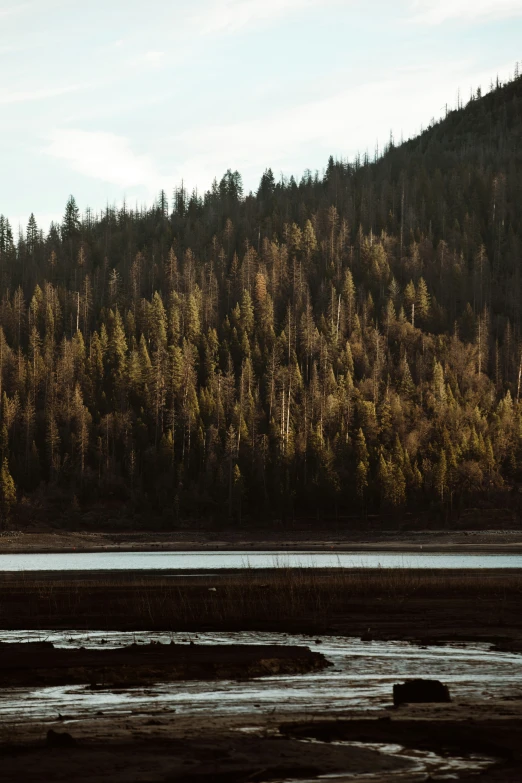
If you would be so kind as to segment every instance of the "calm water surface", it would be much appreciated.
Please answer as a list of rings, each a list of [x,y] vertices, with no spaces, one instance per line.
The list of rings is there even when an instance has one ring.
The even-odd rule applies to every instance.
[[[213,571],[224,569],[291,567],[327,568],[332,567],[355,568],[502,569],[511,568],[522,568],[522,554],[464,554],[380,552],[322,552],[226,551],[188,552],[106,552],[84,553],[28,554],[0,554],[0,571],[21,571],[126,570]]]

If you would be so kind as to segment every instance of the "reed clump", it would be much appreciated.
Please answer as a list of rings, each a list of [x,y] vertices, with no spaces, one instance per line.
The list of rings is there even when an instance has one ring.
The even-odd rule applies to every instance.
[[[518,604],[522,595],[522,574],[514,572],[418,570],[405,568],[387,569],[327,569],[291,568],[284,565],[264,571],[247,568],[226,574],[204,575],[167,575],[128,573],[38,574],[1,574],[0,579],[0,625],[6,628],[96,628],[170,630],[219,628],[226,629],[300,629],[321,627],[349,615],[356,624],[364,625],[367,617],[375,617],[380,611],[393,615],[407,607],[454,607],[463,603],[473,612],[478,605],[502,606],[512,601]]]

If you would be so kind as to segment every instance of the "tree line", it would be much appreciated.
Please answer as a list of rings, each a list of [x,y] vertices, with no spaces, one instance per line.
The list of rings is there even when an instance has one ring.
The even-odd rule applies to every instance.
[[[240,174],[230,171],[203,196],[176,187],[170,199],[163,191],[151,209],[107,208],[100,214],[80,210],[71,195],[62,222],[44,234],[33,216],[16,239],[7,219],[0,215],[0,505],[4,520],[16,502],[84,507],[94,504],[121,504],[178,520],[192,517],[229,519],[232,525],[258,517],[283,519],[306,515],[365,517],[411,511],[450,517],[471,504],[518,507],[518,489],[522,484],[521,320],[522,80],[519,76],[453,111],[412,140],[396,146],[392,138],[382,154],[349,162],[330,159],[324,174],[306,172],[299,182],[265,172],[255,193],[244,194]]]

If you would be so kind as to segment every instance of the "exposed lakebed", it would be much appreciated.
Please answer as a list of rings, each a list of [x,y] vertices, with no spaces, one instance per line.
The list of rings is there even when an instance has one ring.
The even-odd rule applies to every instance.
[[[107,726],[119,721],[137,721],[140,726],[153,724],[156,736],[185,720],[202,720],[205,724],[215,720],[232,721],[239,732],[246,736],[237,742],[256,753],[255,738],[264,720],[283,721],[296,715],[314,720],[350,715],[352,722],[381,714],[391,708],[392,684],[410,678],[427,676],[441,679],[449,686],[453,701],[448,705],[415,705],[415,717],[445,720],[459,720],[459,714],[471,705],[476,720],[494,711],[497,717],[509,719],[517,700],[522,700],[522,659],[516,654],[494,651],[486,644],[472,644],[419,647],[402,642],[362,641],[348,637],[319,637],[254,632],[188,634],[184,633],[118,632],[99,631],[79,632],[0,631],[0,643],[49,642],[59,649],[107,650],[132,644],[149,645],[151,641],[164,644],[208,646],[223,645],[307,646],[322,653],[332,665],[324,669],[303,674],[272,676],[243,680],[229,679],[158,682],[145,687],[102,688],[94,690],[84,685],[65,685],[53,687],[4,688],[0,693],[0,729],[13,734],[34,725],[42,733],[49,727],[70,731],[74,735],[90,723]],[[355,755],[368,778],[348,772],[338,776],[338,780],[358,779],[416,781],[454,777],[460,772],[480,771],[492,761],[481,753],[444,753],[431,749],[406,747],[398,742],[356,742],[332,738],[341,760],[343,752]],[[316,742],[313,736],[290,737],[290,748],[298,742]],[[382,769],[372,773],[372,753],[382,761]],[[317,775],[299,776],[295,780],[317,780]],[[305,755],[313,754],[313,748],[307,746]],[[331,763],[337,759],[332,747]]]
[[[152,696],[155,709],[174,709],[178,713],[190,714],[201,711],[207,713],[248,712],[252,710],[324,712],[326,704],[329,713],[350,709],[377,710],[391,705],[392,684],[405,679],[426,676],[443,680],[449,686],[454,703],[472,699],[482,701],[522,698],[522,660],[518,654],[493,651],[486,644],[475,644],[420,647],[401,642],[362,641],[346,637],[321,637],[320,644],[306,636],[251,632],[186,634],[182,633],[163,634],[111,632],[71,632],[0,631],[1,642],[48,641],[58,647],[96,649],[124,646],[130,643],[147,644],[152,640],[165,643],[190,644],[191,639],[199,645],[225,645],[229,644],[310,646],[320,651],[333,665],[323,670],[301,675],[271,676],[243,681],[229,680],[158,683],[144,693],[142,689],[102,690],[93,691],[83,686],[40,688],[5,689],[0,695],[0,721],[10,721],[31,715],[39,719],[49,719],[72,710],[78,715],[93,710],[127,711],[140,707],[150,709]]]
[[[61,649],[105,650],[131,644],[172,643],[183,645],[227,645],[306,646],[320,651],[332,665],[325,669],[304,674],[273,676],[244,680],[158,682],[146,687],[103,688],[94,690],[82,685],[47,687],[5,688],[0,693],[0,727],[12,733],[32,725],[42,731],[51,726],[74,733],[89,720],[111,721],[136,719],[155,724],[156,733],[172,719],[239,719],[236,730],[257,732],[263,718],[286,720],[297,714],[316,718],[349,715],[353,717],[377,716],[391,707],[392,683],[410,678],[427,676],[439,678],[449,685],[453,700],[452,705],[433,705],[443,718],[450,718],[467,703],[473,703],[475,715],[479,718],[481,709],[488,710],[495,701],[497,713],[508,715],[513,699],[522,698],[522,670],[520,657],[515,654],[494,652],[486,645],[473,644],[420,647],[400,642],[361,641],[353,638],[324,636],[316,639],[307,636],[270,633],[204,633],[189,635],[185,633],[63,632],[1,631],[0,642],[11,643],[46,641]],[[341,742],[337,750],[362,753],[362,759],[371,751],[384,759],[382,771],[373,777],[369,756],[368,779],[424,781],[429,773],[433,778],[454,777],[458,772],[484,769],[492,761],[482,754],[441,754],[432,750],[407,748],[396,742]],[[387,758],[402,761],[396,769],[387,767]],[[339,780],[350,780],[356,777],[347,772]],[[418,704],[415,708],[420,715],[425,707]],[[388,769],[389,777],[379,777]]]
[[[246,679],[273,674],[302,674],[321,669],[329,665],[323,655],[304,646],[279,645],[232,644],[222,645],[180,644],[172,641],[168,644],[152,641],[147,644],[132,643],[121,647],[97,647],[61,648],[48,641],[27,643],[0,643],[0,687],[36,687],[79,684],[97,688],[146,686],[161,682],[200,680]]]

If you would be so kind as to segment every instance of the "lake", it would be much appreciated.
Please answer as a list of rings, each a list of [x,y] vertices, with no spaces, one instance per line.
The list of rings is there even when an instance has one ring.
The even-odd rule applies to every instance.
[[[304,568],[374,568],[479,569],[513,569],[522,568],[522,554],[499,554],[368,552],[326,552],[286,551],[282,552],[266,551],[209,551],[155,552],[119,552],[20,554],[0,554],[0,571],[87,571],[91,570],[116,571],[145,571],[203,572],[249,568],[256,569],[265,569],[281,567]]]

